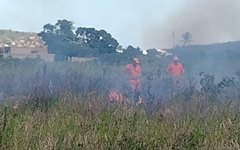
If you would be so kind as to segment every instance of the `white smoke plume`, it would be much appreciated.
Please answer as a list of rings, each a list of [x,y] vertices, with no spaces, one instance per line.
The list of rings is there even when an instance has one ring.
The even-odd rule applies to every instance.
[[[151,21],[146,23],[143,34],[143,39],[145,47],[153,46],[161,48],[172,47],[173,43],[173,39],[172,34],[174,30],[175,36],[175,43],[180,45],[181,35],[185,32],[190,32],[192,35],[193,44],[203,44],[223,42],[229,41],[240,40],[240,4],[240,0],[185,0],[177,10],[170,14],[165,19],[157,18],[151,24]]]

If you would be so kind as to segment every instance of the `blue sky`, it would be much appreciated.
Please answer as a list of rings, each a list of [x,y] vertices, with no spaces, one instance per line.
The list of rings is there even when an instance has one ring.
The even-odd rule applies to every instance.
[[[222,7],[229,8],[230,14],[234,13],[238,14],[240,13],[238,4],[239,0],[211,0],[210,5],[208,0],[0,0],[0,6],[1,10],[0,17],[0,29],[8,29],[20,31],[41,32],[43,25],[48,23],[55,24],[58,19],[66,19],[75,22],[75,26],[92,27],[99,29],[105,29],[125,47],[128,45],[138,46],[144,49],[156,47],[159,48],[172,47],[172,31],[176,31],[176,43],[178,43],[181,34],[187,31],[192,32],[195,43],[221,42],[231,40],[236,40],[240,39],[240,32],[236,32],[238,27],[239,29],[240,21],[236,23],[236,17],[225,18],[221,19],[215,19],[220,14],[219,11]],[[227,30],[228,26],[234,24],[231,31]],[[229,22],[229,24],[224,24],[221,22]],[[208,22],[201,26],[202,22]],[[211,19],[206,21],[206,18]],[[205,8],[206,3],[208,7]],[[220,31],[222,34],[218,35]],[[212,18],[215,20],[212,22]]]

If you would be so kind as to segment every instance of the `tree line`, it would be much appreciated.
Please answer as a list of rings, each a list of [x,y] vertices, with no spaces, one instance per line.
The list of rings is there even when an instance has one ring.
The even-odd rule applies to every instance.
[[[116,53],[116,48],[117,48],[119,44],[117,40],[116,39],[112,37],[112,35],[104,30],[98,30],[94,28],[79,27],[75,27],[73,22],[72,21],[64,20],[58,20],[56,24],[52,25],[53,24],[47,24],[43,26],[43,31],[42,31],[38,34],[43,40],[48,47],[49,53],[54,54],[56,55],[56,59],[66,59],[66,57],[75,57],[79,56],[84,57],[93,57],[104,54],[111,53]]]

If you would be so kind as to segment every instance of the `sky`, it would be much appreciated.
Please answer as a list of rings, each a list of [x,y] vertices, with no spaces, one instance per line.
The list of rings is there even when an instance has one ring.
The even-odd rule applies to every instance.
[[[0,17],[0,29],[8,29],[17,31],[36,32],[40,32],[43,30],[43,26],[48,23],[55,24],[60,19],[66,19],[75,22],[74,27],[93,27],[99,30],[103,29],[110,33],[124,48],[130,45],[143,49],[154,48],[168,48],[173,46],[173,31],[174,33],[174,44],[181,44],[181,35],[185,32],[191,32],[193,44],[205,44],[219,42],[225,42],[229,41],[240,40],[240,21],[239,17],[240,11],[240,0],[0,0],[0,6],[1,10]]]

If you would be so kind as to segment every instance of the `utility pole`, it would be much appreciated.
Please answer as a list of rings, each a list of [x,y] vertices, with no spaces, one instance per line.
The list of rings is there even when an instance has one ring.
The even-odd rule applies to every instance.
[[[172,45],[174,49],[175,47],[175,31],[173,29],[172,34]]]

